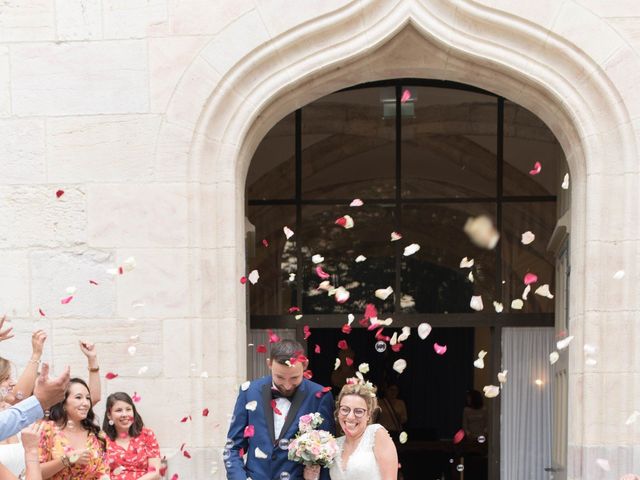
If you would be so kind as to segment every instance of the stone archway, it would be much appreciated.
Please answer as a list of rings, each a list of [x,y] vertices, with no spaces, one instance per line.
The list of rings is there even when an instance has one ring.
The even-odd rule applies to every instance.
[[[562,36],[516,16],[470,2],[397,0],[393,2],[357,1],[301,24],[271,39],[248,38],[225,59],[226,72],[215,71],[206,60],[220,53],[224,46],[218,40],[205,47],[190,67],[173,96],[159,138],[189,146],[187,179],[193,186],[190,206],[191,244],[194,248],[193,278],[201,279],[199,313],[201,321],[191,329],[206,362],[219,371],[220,383],[229,386],[244,378],[245,364],[237,352],[245,351],[245,293],[232,280],[244,272],[244,181],[253,152],[270,127],[286,113],[338,89],[371,80],[406,77],[446,79],[470,84],[493,91],[522,105],[544,120],[560,141],[571,169],[572,185],[570,325],[578,343],[622,304],[637,310],[639,306],[631,287],[619,290],[609,282],[609,264],[637,254],[637,241],[629,241],[619,248],[612,241],[638,238],[638,226],[624,221],[630,212],[624,208],[607,210],[605,177],[616,182],[615,198],[631,207],[637,205],[636,144],[628,113],[614,82],[600,64],[604,62],[586,44],[577,46]],[[619,428],[608,424],[612,413],[604,394],[594,390],[595,386],[609,384],[619,410],[631,413],[636,392],[604,373],[584,372],[581,350],[572,350],[569,403],[573,406],[569,428],[569,478],[595,478],[593,459],[607,456],[623,471],[631,470],[633,437],[626,443],[627,451],[612,458],[613,448],[622,436]],[[210,333],[223,328],[227,333],[224,345]],[[241,38],[248,26],[242,25],[226,39]],[[631,367],[625,378],[631,385],[638,367]],[[221,410],[230,411],[230,402],[221,401]],[[631,352],[634,344],[631,337],[625,347]],[[596,412],[598,420],[590,419],[589,410]],[[591,220],[607,217],[603,225]],[[533,4],[530,17],[538,18]]]

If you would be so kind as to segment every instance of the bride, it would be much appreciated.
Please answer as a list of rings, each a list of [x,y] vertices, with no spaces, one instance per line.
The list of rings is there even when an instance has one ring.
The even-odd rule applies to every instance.
[[[376,388],[369,382],[363,382],[356,378],[351,378],[342,389],[336,402],[336,410],[335,414],[337,429],[345,434],[337,439],[339,451],[330,470],[331,480],[396,480],[398,475],[398,460],[396,448],[386,429],[379,424],[372,423],[372,419],[378,414],[379,409],[376,396]],[[304,480],[315,480],[319,477],[320,466],[305,467]]]

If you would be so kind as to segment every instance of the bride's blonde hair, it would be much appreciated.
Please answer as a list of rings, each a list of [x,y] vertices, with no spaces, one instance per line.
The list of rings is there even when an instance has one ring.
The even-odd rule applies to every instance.
[[[365,402],[370,413],[368,424],[373,423],[377,417],[380,411],[376,394],[377,389],[371,382],[362,380],[356,377],[347,379],[347,383],[342,388],[336,400],[336,407],[334,413],[336,428],[339,434],[343,433],[340,427],[338,416],[339,414],[339,410],[342,399],[346,396],[352,395],[361,397]]]

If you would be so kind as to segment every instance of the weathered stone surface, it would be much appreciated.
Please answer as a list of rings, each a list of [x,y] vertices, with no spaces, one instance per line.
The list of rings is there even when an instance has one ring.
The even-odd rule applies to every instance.
[[[42,186],[0,187],[0,247],[26,246],[65,247],[86,243],[86,217],[84,191],[79,188],[62,185]],[[64,195],[59,198],[55,197],[58,189],[64,190]]]
[[[9,116],[11,113],[11,102],[10,79],[9,49],[5,46],[0,46],[0,116]]]
[[[30,262],[32,315],[38,315],[39,307],[50,317],[110,318],[115,314],[116,287],[114,278],[105,272],[113,262],[113,255],[109,252],[90,250],[62,251],[55,250],[38,250],[30,253]],[[69,297],[67,287],[76,287],[72,300],[66,304],[61,303],[62,299]],[[90,280],[96,281],[98,285],[90,285]]]
[[[151,174],[155,147],[160,120],[158,115],[103,115],[87,117],[64,117],[47,120],[47,153],[49,180],[55,182],[90,182],[98,178],[103,182],[113,181],[126,182],[139,182],[141,178],[148,178]]]
[[[100,0],[56,0],[56,28],[58,40],[83,40],[98,39],[102,38],[102,5]]]
[[[146,42],[139,40],[125,41],[86,42],[49,44],[22,44],[11,47],[11,72],[13,113],[20,115],[60,115],[83,114],[139,113],[148,111],[148,78]]]
[[[31,341],[32,333],[38,330],[44,330],[47,335],[41,360],[48,363],[53,366],[55,363],[53,341],[54,331],[52,327],[52,320],[47,317],[36,316],[30,317],[14,317],[8,314],[8,320],[3,327],[4,328],[9,325],[13,327],[14,338],[2,342],[2,357],[8,359],[15,364],[18,372],[21,372],[27,364],[32,352],[32,345]],[[61,371],[62,366],[54,366],[59,371]]]
[[[43,119],[36,118],[24,119],[11,118],[13,119],[0,120],[0,176],[3,184],[19,184],[40,183],[46,181],[45,146],[45,127]]]
[[[40,41],[53,40],[55,37],[55,12],[54,0],[31,0],[27,1],[19,0],[8,0],[3,2],[1,9],[0,24],[0,41],[5,42],[30,41]]]
[[[105,38],[142,38],[148,36],[149,31],[153,26],[167,22],[168,18],[167,6],[168,0],[107,0],[103,1],[104,31]]]
[[[30,314],[29,296],[29,267],[28,254],[26,250],[10,251],[4,250],[0,250],[0,263],[2,271],[0,275],[0,316],[6,314],[12,317],[18,316],[27,318]]]
[[[122,247],[169,246],[175,247],[186,246],[188,242],[187,235],[187,187],[182,184],[139,184],[135,185],[113,184],[90,185],[88,202],[89,220],[88,232],[90,246],[118,246]]]

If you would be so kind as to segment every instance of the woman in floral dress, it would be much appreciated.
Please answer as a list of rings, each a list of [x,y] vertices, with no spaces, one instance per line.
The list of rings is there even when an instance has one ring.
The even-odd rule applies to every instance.
[[[145,427],[142,419],[129,395],[123,392],[117,392],[110,395],[107,400],[103,429],[107,437],[107,459],[111,474],[111,480],[157,480],[161,479],[160,470],[161,463],[159,447],[153,431]]]
[[[73,378],[65,395],[64,401],[52,406],[50,413],[50,421],[44,421],[40,439],[40,460],[43,479],[62,480],[109,480],[109,470],[106,460],[106,443],[98,426],[94,423],[95,417],[90,391],[86,383],[78,378]]]

